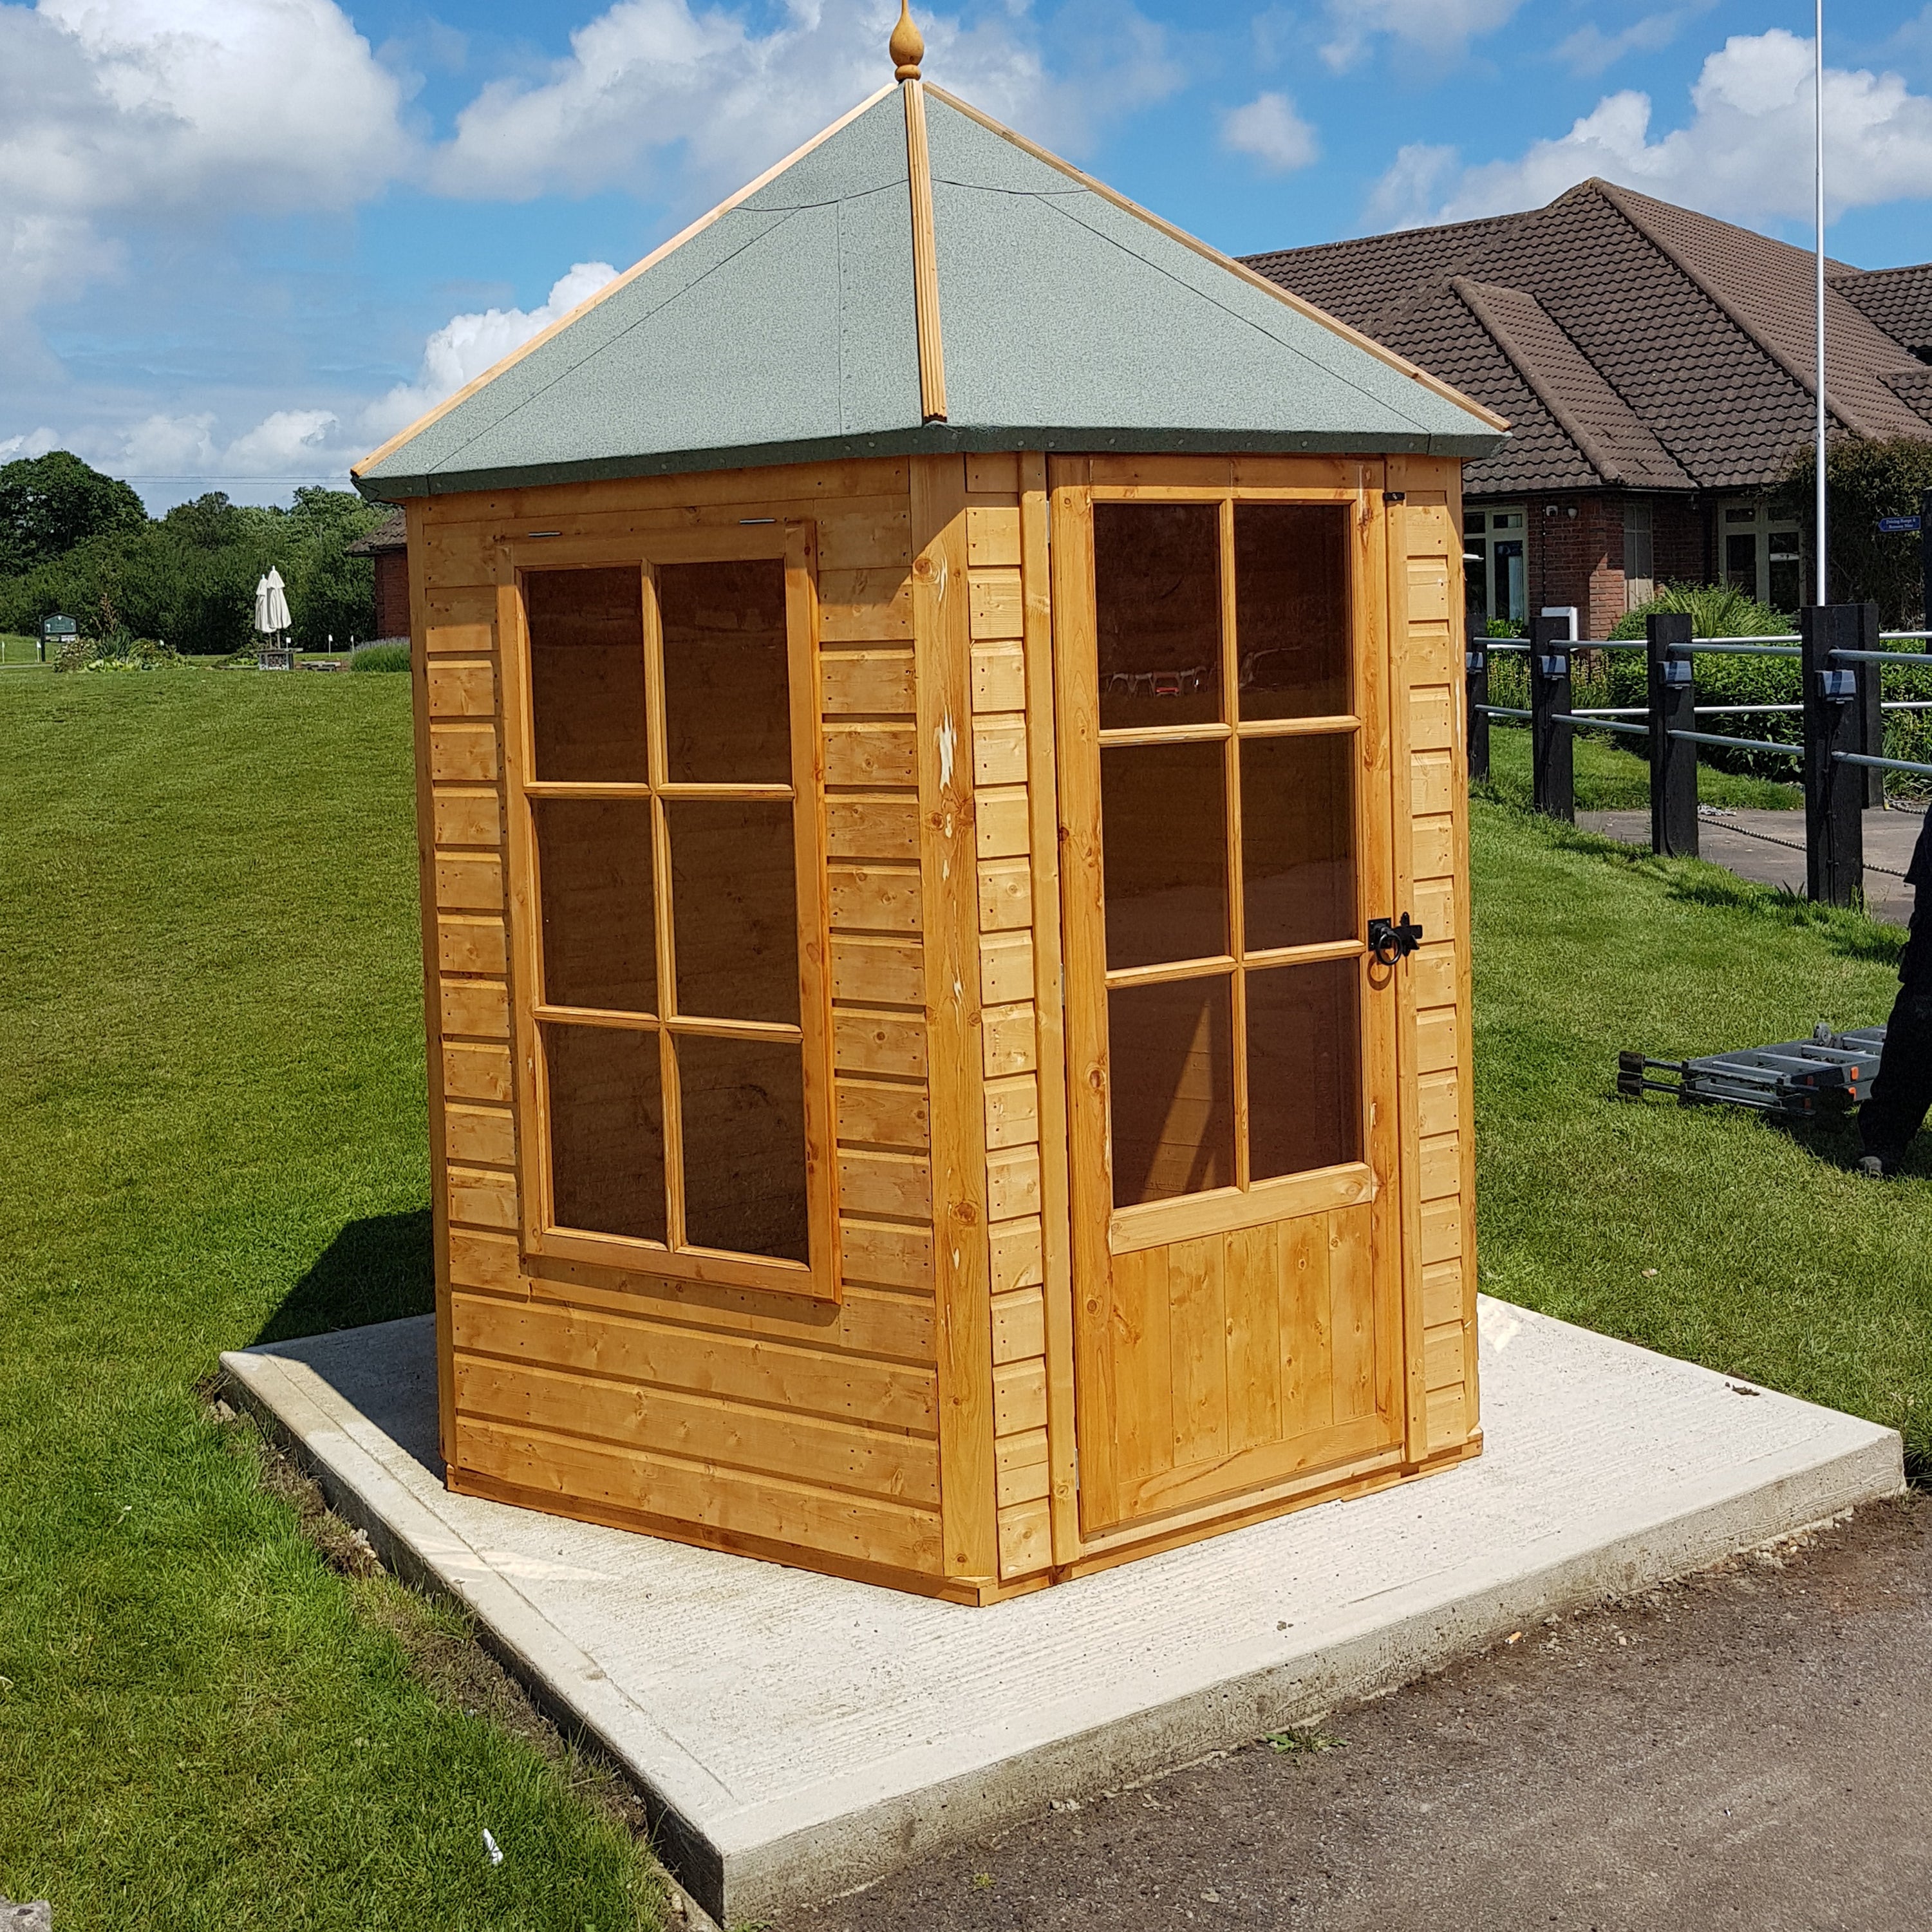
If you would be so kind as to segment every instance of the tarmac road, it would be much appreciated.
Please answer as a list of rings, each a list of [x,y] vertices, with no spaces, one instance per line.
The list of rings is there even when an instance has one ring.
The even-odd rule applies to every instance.
[[[986,1843],[910,1868],[854,1897],[787,1916],[783,1932],[991,1932],[1264,1926],[1324,1932],[1513,1932],[1550,1926],[1576,1932],[1702,1932],[1702,1928],[1924,1932],[1932,1918],[1932,1497],[1914,1494],[1766,1556],[1742,1559],[1634,1601],[1562,1620],[1382,1700],[1337,1713],[1322,1726],[1336,1748],[1280,1754],[1262,1743],[1105,1798],[1051,1812]]]

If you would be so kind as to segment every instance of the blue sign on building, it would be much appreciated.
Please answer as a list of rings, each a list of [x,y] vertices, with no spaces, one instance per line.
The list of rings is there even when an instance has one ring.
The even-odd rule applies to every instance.
[[[1877,530],[1882,534],[1920,534],[1922,527],[1921,516],[1914,514],[1882,517],[1877,520]]]

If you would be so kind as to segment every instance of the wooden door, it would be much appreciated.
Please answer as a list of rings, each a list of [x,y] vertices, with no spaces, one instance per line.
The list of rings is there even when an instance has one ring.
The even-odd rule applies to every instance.
[[[1085,1536],[1223,1506],[1400,1449],[1403,1432],[1394,975],[1364,944],[1368,920],[1399,912],[1393,901],[1384,520],[1370,466],[1307,464],[1334,481],[1304,490],[1161,486],[1157,470],[1110,489],[1070,461],[1056,476],[1054,524],[1080,1496]]]

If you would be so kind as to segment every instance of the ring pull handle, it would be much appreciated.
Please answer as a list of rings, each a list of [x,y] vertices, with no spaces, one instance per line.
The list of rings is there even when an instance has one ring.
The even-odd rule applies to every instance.
[[[1414,922],[1406,910],[1397,921],[1384,917],[1370,918],[1367,925],[1366,941],[1371,956],[1380,964],[1392,967],[1419,947],[1424,937],[1424,928]]]

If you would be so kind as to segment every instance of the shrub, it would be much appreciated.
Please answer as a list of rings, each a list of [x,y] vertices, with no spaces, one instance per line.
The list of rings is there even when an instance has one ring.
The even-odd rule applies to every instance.
[[[1874,602],[1879,604],[1882,629],[1912,628],[1927,623],[1918,538],[1909,535],[1880,533],[1876,525],[1882,517],[1918,513],[1923,494],[1932,491],[1932,440],[1903,436],[1883,440],[1847,439],[1828,444],[1826,464],[1830,596],[1834,602]],[[1798,520],[1808,559],[1812,544],[1815,482],[1814,451],[1808,443],[1794,456],[1774,500],[1778,508]]]
[[[1693,635],[1700,638],[1745,637],[1789,634],[1797,630],[1796,617],[1779,612],[1730,585],[1666,584],[1648,601],[1630,610],[1611,628],[1611,639],[1640,639],[1646,636],[1646,617],[1653,614],[1685,614],[1691,616]]]
[[[352,672],[408,672],[411,667],[410,646],[406,640],[380,640],[358,646],[351,652],[346,668]]]
[[[1652,601],[1628,614],[1611,631],[1612,639],[1643,637],[1646,617],[1652,611],[1686,612],[1692,617],[1693,638],[1787,635],[1797,630],[1797,622],[1727,586],[1666,585]],[[1694,662],[1699,704],[1796,704],[1802,697],[1801,666],[1796,658],[1700,655]],[[1577,702],[1636,706],[1647,702],[1647,668],[1640,653],[1606,652],[1601,697],[1577,698]],[[1793,711],[1700,719],[1698,728],[1795,746],[1802,741],[1801,715]],[[1932,762],[1932,712],[1894,712],[1885,715],[1885,755],[1916,762]],[[1699,756],[1723,770],[1790,782],[1800,777],[1798,761],[1777,754],[1701,746]],[[1924,672],[1905,665],[1884,668],[1882,695],[1887,699],[1932,700],[1932,658]],[[1923,789],[1910,775],[1892,774],[1887,782],[1896,790]]]

